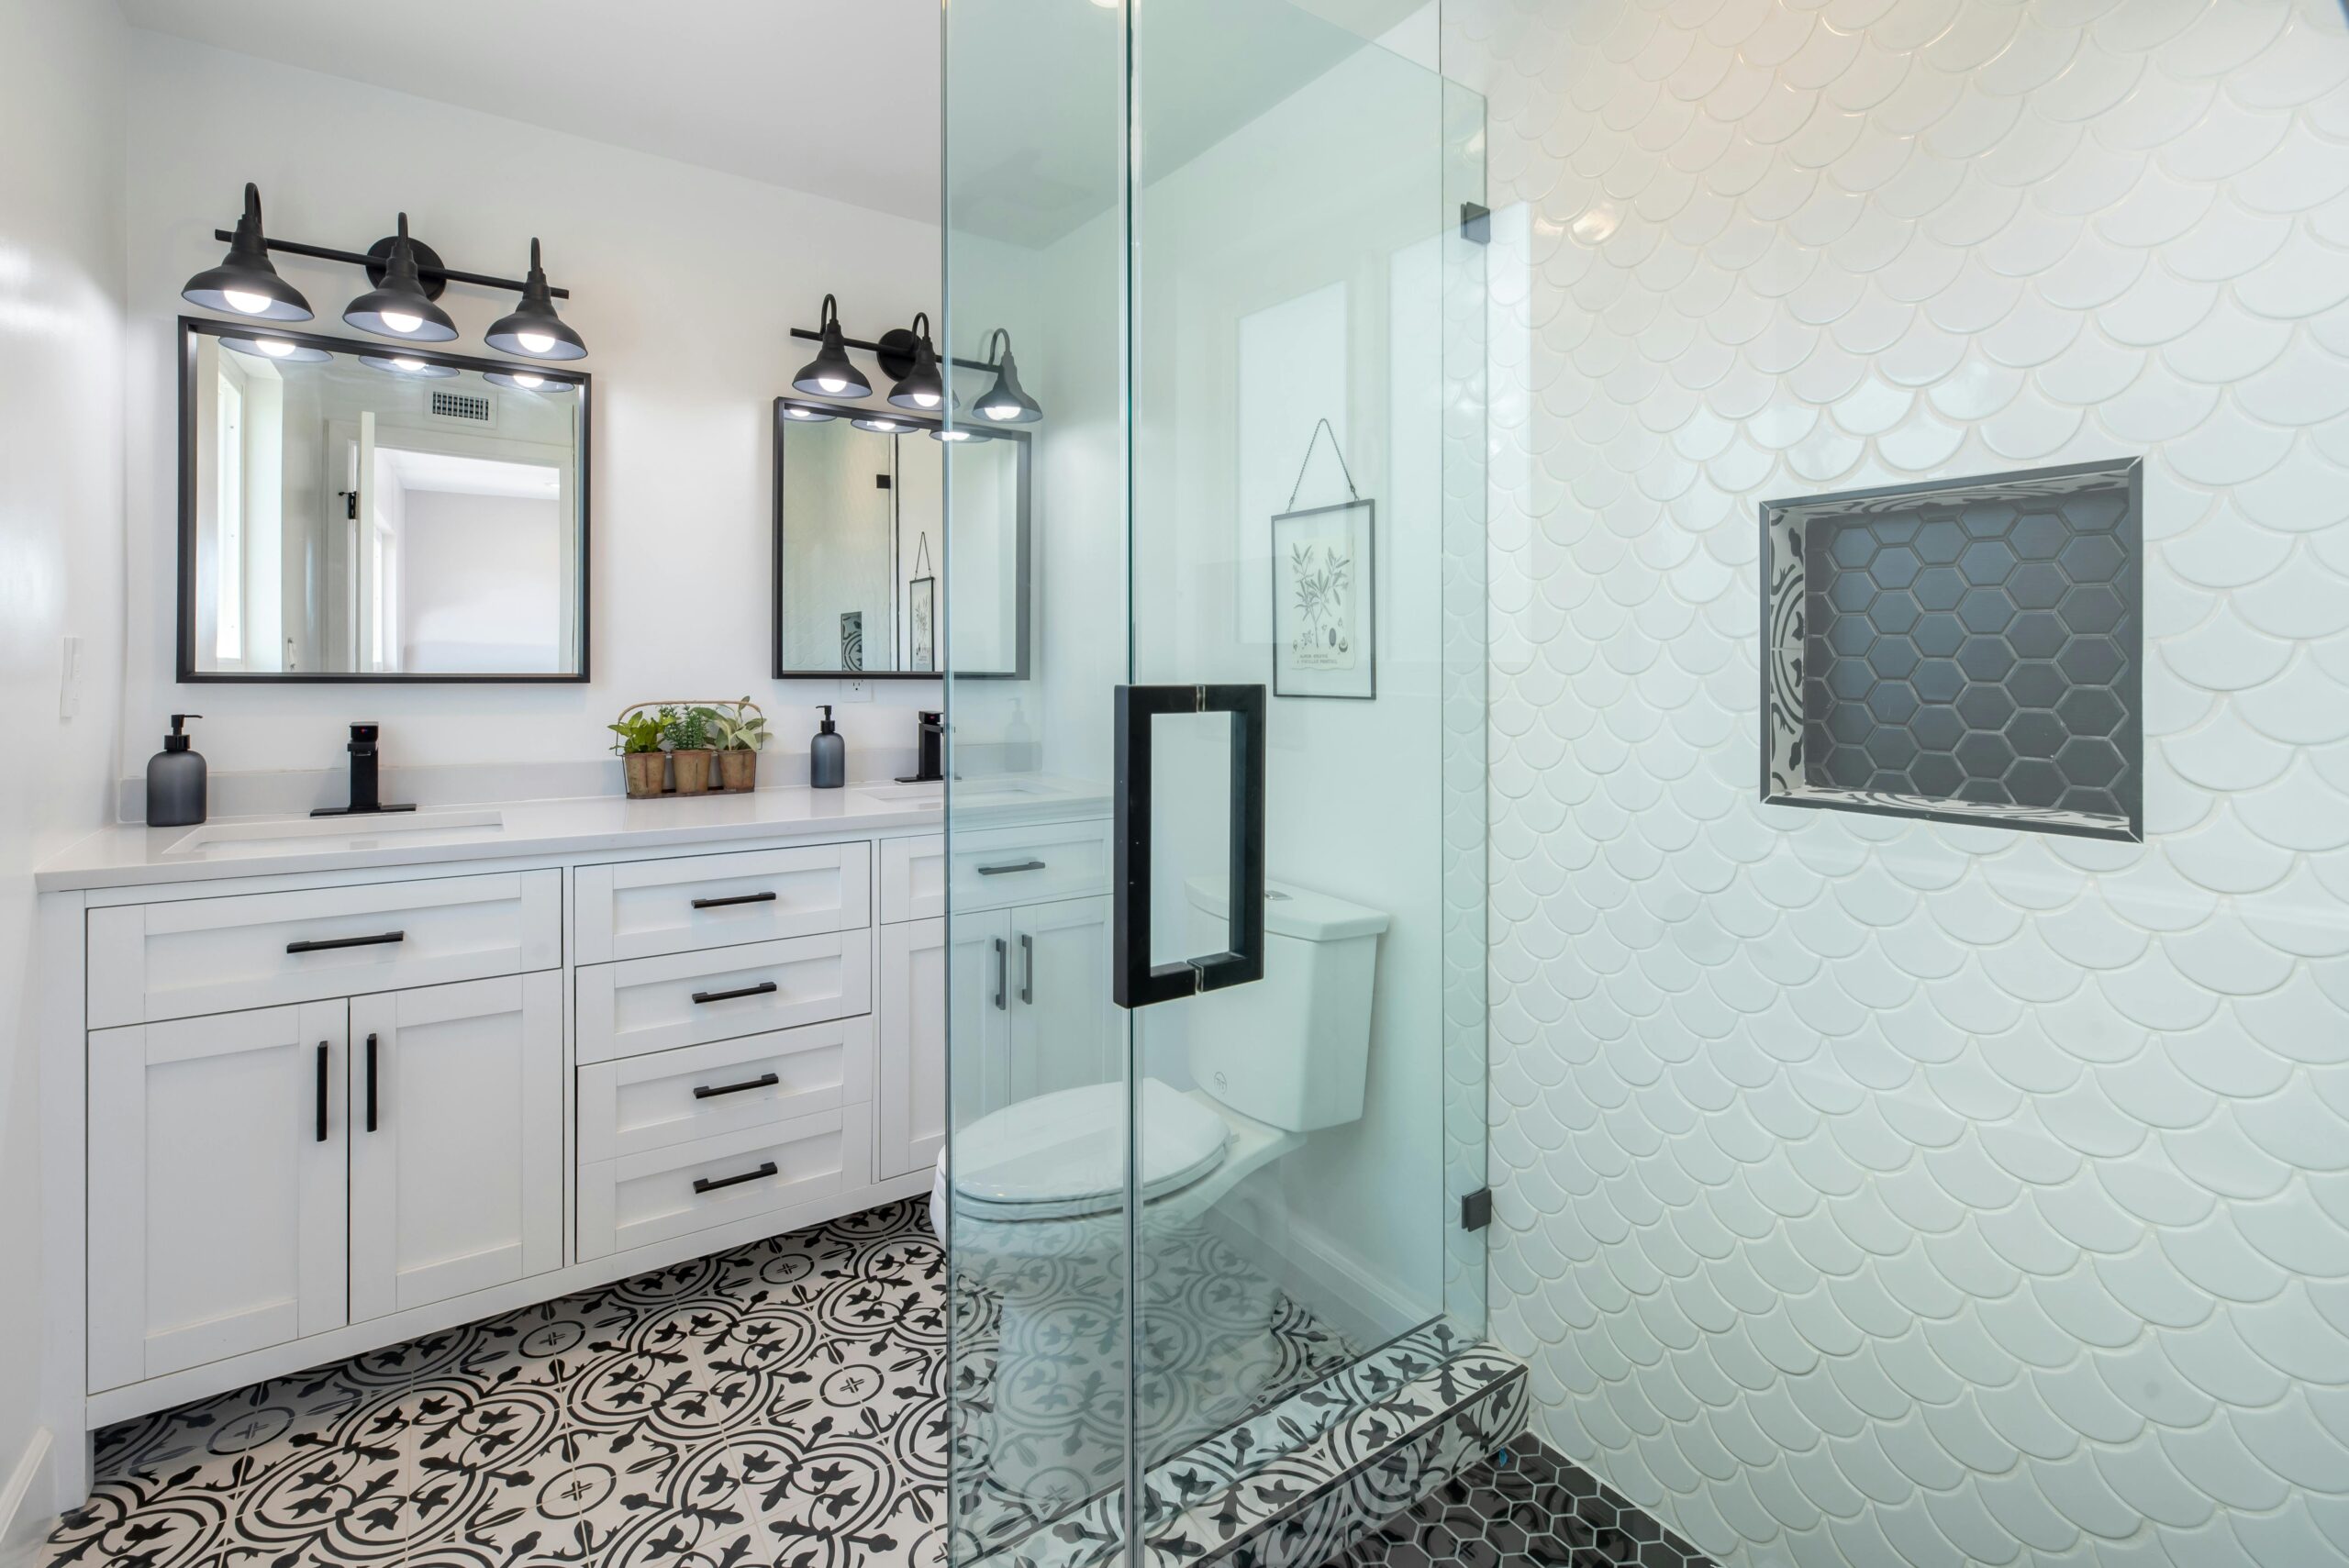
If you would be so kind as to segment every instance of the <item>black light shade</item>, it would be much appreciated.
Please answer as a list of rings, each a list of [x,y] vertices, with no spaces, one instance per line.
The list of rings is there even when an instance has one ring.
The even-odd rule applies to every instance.
[[[886,400],[896,406],[928,412],[944,407],[946,393],[934,348],[930,338],[927,314],[917,315],[912,331],[916,339],[913,364],[905,376],[894,385]]]
[[[560,319],[541,265],[540,239],[532,238],[530,265],[518,309],[493,324],[484,339],[489,347],[503,352],[548,361],[568,361],[584,357],[587,351],[578,334]]]
[[[452,319],[425,293],[408,234],[406,214],[398,217],[397,238],[386,263],[386,274],[381,285],[350,302],[342,317],[349,326],[375,335],[417,342],[451,340],[458,335]]]
[[[261,319],[293,321],[311,320],[314,313],[305,296],[277,274],[267,255],[257,185],[245,184],[245,205],[222,264],[194,275],[184,287],[183,298],[203,307]]]
[[[808,405],[785,403],[784,406],[785,417],[800,422],[828,422],[837,417],[833,412]]]
[[[793,388],[805,394],[835,397],[863,397],[871,395],[871,385],[848,359],[838,317],[837,303],[834,295],[825,295],[819,323],[821,336],[818,355],[794,377]]]
[[[438,379],[456,376],[461,373],[457,367],[432,362],[420,359],[391,356],[362,355],[359,360],[363,365],[386,373],[417,379]]]
[[[269,337],[242,338],[222,334],[221,340],[226,347],[240,353],[282,363],[310,363],[329,361],[333,357],[328,350],[295,343],[286,339]]]
[[[1041,408],[1025,391],[1020,384],[1008,333],[998,328],[996,337],[1001,340],[1002,351],[996,364],[998,373],[993,387],[976,402],[975,410],[983,418],[995,423],[1029,424],[1041,418]]]
[[[483,378],[489,384],[508,389],[539,393],[550,395],[568,394],[575,389],[576,383],[555,376],[543,376],[526,371],[509,372],[485,372]]]

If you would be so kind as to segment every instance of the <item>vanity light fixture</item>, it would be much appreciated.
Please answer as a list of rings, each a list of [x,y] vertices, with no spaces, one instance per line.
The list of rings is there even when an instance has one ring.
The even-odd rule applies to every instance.
[[[927,412],[942,408],[947,395],[934,347],[931,341],[928,315],[924,312],[917,314],[909,332],[913,341],[913,364],[890,390],[887,401],[896,406]]]
[[[869,397],[873,387],[847,358],[835,295],[825,295],[819,317],[820,346],[816,359],[799,372],[792,383],[796,390],[811,395],[836,397]]]
[[[859,415],[851,420],[855,428],[875,433],[899,433],[913,428],[908,422],[894,418],[885,413],[874,412]]]
[[[782,406],[785,417],[800,422],[826,422],[836,418],[835,413],[811,405],[786,403]]]
[[[975,408],[982,417],[996,423],[1024,424],[1036,422],[1042,417],[1041,407],[1020,384],[1008,331],[998,327],[989,339],[990,353],[998,373],[995,384],[978,402]],[[999,358],[992,353],[998,339],[1002,345]]]
[[[184,287],[183,297],[195,305],[249,317],[284,321],[310,320],[314,313],[305,296],[278,275],[268,257],[257,186],[250,182],[244,186],[244,209],[230,239],[229,250],[220,265],[192,276]]]
[[[501,351],[548,361],[568,361],[584,357],[587,351],[579,335],[558,317],[540,259],[540,241],[534,236],[530,247],[530,265],[518,308],[494,324],[484,339],[489,347]]]
[[[489,384],[508,389],[533,392],[550,395],[568,394],[575,389],[576,384],[569,380],[521,370],[507,372],[494,371],[484,373],[484,379]]]
[[[296,343],[287,339],[264,337],[242,338],[222,334],[221,340],[226,347],[239,353],[285,363],[308,363],[328,361],[333,357],[326,350]]]
[[[342,317],[348,325],[372,334],[421,342],[451,340],[458,335],[452,319],[433,301],[419,274],[415,245],[409,237],[406,213],[398,215],[397,232],[385,265],[385,275],[378,286],[351,302]]]
[[[387,373],[418,379],[434,379],[452,377],[460,373],[458,368],[407,356],[361,355],[360,361],[370,368]]]

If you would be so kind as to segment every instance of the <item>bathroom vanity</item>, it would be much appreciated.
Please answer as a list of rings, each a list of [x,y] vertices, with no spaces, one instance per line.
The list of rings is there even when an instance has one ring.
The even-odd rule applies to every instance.
[[[928,1190],[948,1123],[944,1063],[949,1008],[979,1038],[985,1072],[955,1088],[974,1110],[1109,1073],[1109,806],[1086,788],[1026,778],[957,787],[985,822],[944,840],[939,786],[886,786],[639,804],[600,799],[423,811],[393,818],[216,822],[196,829],[120,827],[93,838],[40,873],[47,996],[43,1040],[55,1331],[87,1373],[75,1394],[89,1429]],[[951,964],[944,916],[950,889],[960,916]]]

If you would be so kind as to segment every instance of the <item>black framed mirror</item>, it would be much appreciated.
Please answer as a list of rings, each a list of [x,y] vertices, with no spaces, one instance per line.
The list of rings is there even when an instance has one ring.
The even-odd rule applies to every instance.
[[[1026,431],[991,430],[951,442],[935,439],[942,422],[901,412],[779,396],[774,406],[773,674],[777,678],[938,679],[948,662],[941,639],[945,577],[944,488],[948,448],[956,469],[953,666],[956,678],[1026,679],[1030,665],[1031,444]]]
[[[591,376],[582,372],[278,329],[267,325],[181,317],[177,677],[182,682],[584,682],[588,678]]]

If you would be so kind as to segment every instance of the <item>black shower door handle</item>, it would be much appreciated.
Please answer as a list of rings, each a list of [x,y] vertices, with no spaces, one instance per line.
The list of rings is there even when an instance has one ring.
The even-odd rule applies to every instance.
[[[1118,686],[1114,696],[1116,746],[1113,1000],[1132,1009],[1259,980],[1263,977],[1265,843],[1265,687],[1260,684]],[[1230,947],[1225,951],[1159,965],[1152,965],[1152,720],[1161,714],[1219,713],[1230,716],[1230,858],[1227,883]]]

